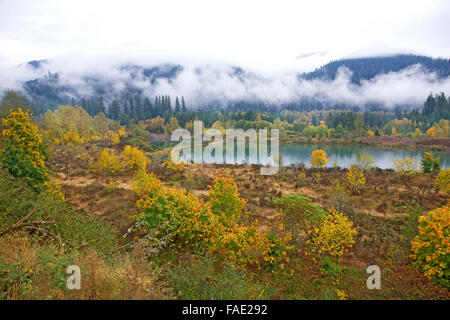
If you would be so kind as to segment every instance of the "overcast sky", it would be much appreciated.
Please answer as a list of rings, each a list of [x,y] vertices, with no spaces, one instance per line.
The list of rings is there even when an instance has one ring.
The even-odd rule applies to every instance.
[[[429,0],[421,1],[408,0],[344,1],[326,0],[302,1],[255,1],[231,0],[221,1],[205,0],[123,1],[13,0],[0,0],[0,59],[2,64],[19,64],[29,60],[81,54],[90,56],[115,55],[123,57],[137,55],[146,56],[194,57],[198,59],[221,60],[263,70],[310,69],[337,58],[386,54],[403,52],[445,57],[450,57],[450,1]]]

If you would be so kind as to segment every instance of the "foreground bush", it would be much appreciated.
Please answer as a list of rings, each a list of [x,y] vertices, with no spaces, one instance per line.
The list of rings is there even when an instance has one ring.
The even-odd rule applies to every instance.
[[[446,170],[442,170],[438,175],[436,179],[437,180],[437,184],[440,190],[445,193],[450,194],[450,169],[444,169]]]
[[[149,232],[156,228],[163,228],[165,233],[182,242],[189,245],[198,252],[209,250],[216,252],[224,251],[227,258],[239,265],[255,265],[259,267],[268,265],[272,268],[276,262],[286,254],[286,239],[280,239],[274,235],[260,233],[255,226],[239,226],[238,221],[242,214],[241,210],[245,202],[239,198],[234,182],[228,178],[218,177],[211,188],[211,201],[205,202],[190,193],[185,194],[183,190],[175,190],[164,187],[158,179],[152,174],[148,175],[144,171],[137,174],[134,189],[139,198],[137,205],[139,212],[137,218],[138,225]],[[228,208],[222,204],[221,199],[226,199],[229,203],[234,205]]]
[[[31,123],[31,114],[28,112],[23,112],[21,108],[16,111],[11,111],[6,119],[2,119],[3,127],[2,135],[6,138],[5,150],[1,151],[1,162],[4,168],[8,169],[11,174],[16,177],[23,177],[31,187],[38,189],[42,183],[47,180],[47,170],[44,164],[45,156],[45,147],[43,143],[37,127]]]
[[[6,170],[0,168],[0,299],[127,299],[162,298],[156,290],[157,286],[143,286],[140,279],[150,278],[150,272],[146,271],[146,265],[134,256],[119,253],[120,246],[117,233],[112,227],[95,217],[88,217],[62,200],[57,189],[53,192],[36,192],[27,184],[25,179],[12,177]],[[67,290],[66,281],[69,276],[66,272],[68,265],[78,265],[81,270],[81,290]],[[24,219],[20,228],[11,229],[11,226]]]
[[[318,226],[309,231],[307,243],[312,254],[318,256],[330,256],[339,259],[348,249],[352,247],[355,242],[356,236],[358,232],[358,228],[353,226],[353,222],[347,218],[344,214],[338,212],[333,208],[331,208],[327,217],[320,222]]]
[[[243,209],[246,203],[246,200],[240,198],[237,185],[231,177],[218,177],[213,181],[213,186],[209,186],[210,190],[209,195],[210,197],[209,202],[213,213],[217,216],[224,225],[228,226],[232,223],[236,223],[241,217]]]
[[[274,290],[260,282],[250,279],[246,272],[238,269],[229,263],[221,264],[212,257],[197,257],[193,256],[187,265],[182,265],[168,271],[167,277],[179,299],[221,300],[242,299],[254,300],[255,299],[269,299],[271,294],[275,293]]]
[[[313,204],[311,199],[305,196],[296,194],[282,196],[281,198],[274,199],[273,203],[282,211],[285,226],[291,233],[294,238],[298,241],[300,236],[300,232],[302,232],[306,235],[309,230],[327,216],[327,212],[314,203]]]
[[[412,256],[416,261],[417,265],[421,267],[427,277],[450,288],[450,273],[449,269],[450,263],[450,202],[447,206],[430,211],[427,215],[419,217],[419,224],[418,229],[419,233],[412,242]]]

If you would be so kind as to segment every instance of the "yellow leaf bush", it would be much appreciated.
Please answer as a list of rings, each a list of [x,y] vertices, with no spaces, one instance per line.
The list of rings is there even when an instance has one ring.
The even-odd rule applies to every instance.
[[[109,152],[106,148],[101,153],[99,159],[98,158],[97,165],[98,169],[101,174],[114,175],[121,173],[122,166],[120,161],[118,157],[113,152]]]
[[[362,186],[366,184],[366,179],[364,175],[364,170],[360,169],[355,165],[351,165],[348,169],[346,176],[346,184],[350,190],[354,191],[355,192],[360,193],[361,189]]]
[[[212,186],[209,186],[210,190],[209,194],[210,198],[209,202],[210,202],[212,212],[218,217],[224,225],[229,225],[232,223],[236,223],[241,217],[242,211],[246,203],[246,200],[239,197],[238,188],[232,177],[223,177],[219,176],[214,181]]]
[[[171,171],[175,172],[179,172],[183,170],[184,168],[184,161],[182,161],[178,164],[174,163],[171,157],[170,153],[169,152],[169,156],[167,160],[163,163],[166,168]]]
[[[37,126],[31,123],[31,113],[25,112],[19,107],[16,111],[11,110],[8,116],[2,120],[3,128],[2,135],[5,139],[5,148],[0,155],[0,159],[3,166],[15,177],[22,177],[26,179],[28,184],[36,190],[42,187],[43,183],[48,180],[47,173],[47,169],[44,164],[45,156],[45,145],[43,144],[42,137],[38,130]]]
[[[415,259],[417,265],[421,267],[427,277],[450,288],[450,273],[449,269],[450,261],[450,202],[445,206],[431,211],[426,215],[419,218],[418,234],[412,242],[412,258]]]
[[[324,168],[324,167],[327,163],[329,161],[329,157],[328,159],[326,153],[324,150],[319,150],[316,150],[311,153],[311,158],[310,162],[311,166],[320,168]]]
[[[436,178],[437,182],[437,184],[440,190],[445,193],[450,194],[450,169],[445,169],[440,172]]]
[[[126,145],[124,149],[122,154],[116,155],[112,150],[111,152],[106,149],[103,150],[97,162],[97,168],[101,174],[112,175],[116,175],[121,174],[128,170],[132,170],[134,172],[145,171],[148,163],[147,159],[143,151],[138,148],[138,147]]]
[[[416,174],[420,172],[419,166],[419,162],[416,160],[406,157],[408,158],[402,159],[398,159],[394,162],[395,170],[401,174],[402,175],[412,175]]]
[[[127,145],[124,147],[123,154],[123,164],[125,168],[132,169],[136,171],[143,170],[145,170],[147,166],[147,159],[143,151],[138,148],[139,147]]]
[[[311,253],[316,256],[330,256],[340,258],[348,249],[352,247],[355,242],[356,236],[358,232],[358,228],[354,226],[353,222],[347,218],[344,214],[340,213],[333,208],[329,208],[329,215],[319,222],[319,224],[308,232],[308,237],[307,244]]]
[[[211,189],[212,201],[205,202],[190,193],[186,194],[183,190],[175,190],[162,186],[161,182],[152,174],[147,174],[141,170],[136,176],[133,188],[139,198],[137,202],[138,212],[136,219],[141,228],[149,230],[156,228],[162,228],[183,243],[191,245],[197,250],[209,250],[213,252],[224,252],[226,257],[238,265],[252,265],[258,267],[262,267],[266,265],[272,266],[286,254],[286,239],[280,239],[274,235],[259,233],[255,225],[247,226],[241,226],[237,223],[240,217],[242,208],[245,203],[238,195],[234,186],[234,181],[219,176]],[[221,202],[217,200],[223,194],[229,201],[234,203],[232,214],[228,215],[228,211],[223,209]],[[232,191],[226,190],[226,186],[231,186]]]

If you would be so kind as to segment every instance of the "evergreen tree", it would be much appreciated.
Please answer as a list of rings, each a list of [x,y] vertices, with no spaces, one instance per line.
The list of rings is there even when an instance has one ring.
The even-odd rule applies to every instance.
[[[6,117],[9,113],[12,108],[15,112],[20,106],[25,112],[28,108],[24,106],[26,106],[26,97],[18,91],[12,90],[5,90],[4,95],[0,108],[0,118]],[[0,127],[1,125],[1,120],[0,122]]]
[[[104,113],[106,112],[105,108],[104,101],[103,97],[101,96],[99,100],[99,104],[98,113]]]
[[[426,117],[427,116],[431,115],[434,112],[436,104],[435,97],[434,99],[432,92],[427,98],[426,103],[425,101],[423,112],[422,110],[422,115]]]
[[[134,113],[134,108],[133,99],[130,95],[129,99],[130,105],[130,115],[132,116]]]
[[[181,110],[182,112],[186,112],[187,111],[185,103],[185,100],[183,96],[182,95],[181,106]]]
[[[136,122],[143,119],[142,108],[141,103],[141,99],[139,95],[137,95],[135,99],[136,99],[136,109],[135,116]]]
[[[143,111],[145,120],[152,117],[153,110],[152,112],[152,106],[149,99],[146,97],[145,96],[144,103],[144,109]]]
[[[178,97],[176,97],[175,106],[175,112],[178,113],[179,113],[181,109]]]
[[[119,103],[117,99],[114,99],[111,105],[109,112],[109,116],[111,119],[118,120],[120,117],[120,107]]]
[[[168,94],[166,99],[167,103],[167,110],[168,114],[171,114],[172,111],[171,106],[171,102],[170,97]]]

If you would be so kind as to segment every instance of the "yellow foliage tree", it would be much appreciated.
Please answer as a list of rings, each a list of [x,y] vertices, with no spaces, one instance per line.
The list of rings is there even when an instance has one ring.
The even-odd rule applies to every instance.
[[[239,198],[238,188],[233,178],[229,177],[224,177],[218,176],[214,181],[212,186],[210,186],[210,193],[209,191],[210,198],[209,202],[212,210],[226,226],[232,223],[236,223],[241,217],[241,214],[247,200]]]
[[[139,147],[127,145],[124,147],[123,154],[123,165],[125,168],[132,169],[136,171],[145,170],[147,166],[147,159],[143,151],[138,148]]]
[[[327,163],[329,161],[329,157],[328,159],[326,153],[324,150],[319,150],[316,150],[311,153],[311,158],[310,162],[311,166],[320,168],[324,168],[324,167]]]
[[[25,112],[19,107],[17,111],[11,110],[7,118],[2,119],[3,128],[2,136],[6,138],[5,149],[0,155],[2,164],[14,177],[24,177],[29,185],[36,189],[43,183],[48,180],[47,174],[47,170],[44,163],[45,157],[45,147],[43,143],[37,127],[31,123],[31,113]]]
[[[366,179],[364,175],[364,170],[360,169],[359,169],[357,165],[353,165],[348,168],[348,169],[346,177],[346,183],[349,188],[353,191],[359,193],[362,186],[366,183]]]
[[[450,201],[446,206],[431,211],[425,216],[419,218],[418,234],[412,242],[412,258],[416,260],[417,265],[421,267],[427,277],[448,287],[450,287],[450,270],[449,266],[450,262]]]
[[[433,137],[437,134],[435,132],[436,130],[434,126],[430,128],[426,131],[426,134],[431,137]]]
[[[133,172],[145,171],[147,166],[147,159],[143,151],[138,148],[138,147],[126,145],[122,154],[117,155],[105,149],[101,153],[97,163],[97,166],[101,174],[117,175],[124,173],[128,169],[135,171]]]
[[[343,255],[345,251],[352,247],[355,242],[356,236],[358,232],[358,228],[354,226],[352,221],[347,218],[344,214],[340,213],[333,208],[330,208],[329,215],[322,220],[317,227],[315,227],[308,232],[308,237],[307,244],[311,253],[317,256],[330,256],[335,257],[338,259]]]
[[[112,152],[111,153],[106,149],[104,149],[100,155],[99,160],[98,158],[97,166],[101,174],[105,174],[116,175],[120,173],[121,173],[121,171],[122,165],[118,157]]]
[[[445,193],[450,194],[450,169],[446,169],[441,171],[440,172],[436,178],[437,182],[437,184],[440,190]]]

